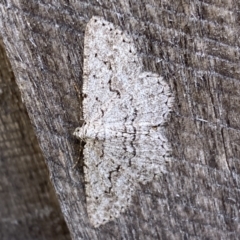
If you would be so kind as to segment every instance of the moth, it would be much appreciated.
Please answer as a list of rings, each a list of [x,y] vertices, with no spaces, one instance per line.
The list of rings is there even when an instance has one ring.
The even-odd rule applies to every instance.
[[[99,17],[93,17],[87,25],[85,34],[84,47],[83,96],[83,113],[85,124],[75,130],[74,135],[86,143],[83,150],[84,162],[84,172],[86,184],[87,211],[91,223],[96,227],[116,218],[130,205],[133,194],[140,183],[144,184],[153,180],[164,171],[165,162],[169,160],[170,147],[164,133],[164,124],[173,104],[174,98],[167,83],[156,73],[144,71],[142,61],[138,54],[132,37],[112,24]]]

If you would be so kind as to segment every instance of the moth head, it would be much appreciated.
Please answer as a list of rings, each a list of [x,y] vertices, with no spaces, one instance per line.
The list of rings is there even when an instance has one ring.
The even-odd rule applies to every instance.
[[[79,139],[82,140],[84,140],[85,136],[85,131],[84,127],[77,127],[74,132],[73,135]]]

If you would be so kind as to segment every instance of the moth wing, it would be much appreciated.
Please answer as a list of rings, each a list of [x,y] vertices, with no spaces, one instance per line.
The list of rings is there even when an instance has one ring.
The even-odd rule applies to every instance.
[[[110,23],[103,20],[104,19],[93,17],[87,25],[84,43],[84,58],[83,81],[83,106],[84,118],[86,122],[101,121],[105,123],[111,121],[121,121],[125,118],[132,117],[133,113],[130,108],[129,103],[131,103],[131,96],[135,87],[130,83],[141,73],[142,64],[136,53],[137,52],[134,45],[133,40],[122,31],[116,28]]]

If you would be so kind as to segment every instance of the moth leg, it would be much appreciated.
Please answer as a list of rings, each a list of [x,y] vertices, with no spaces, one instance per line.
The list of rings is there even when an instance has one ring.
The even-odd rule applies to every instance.
[[[84,164],[83,163],[83,153],[84,143],[81,139],[80,141],[80,145],[79,152],[78,156],[79,156],[77,160],[72,167],[72,169],[75,169],[78,165],[80,162],[80,167],[82,168]]]
[[[75,83],[74,82],[74,87],[77,93],[80,104],[81,102],[80,107],[80,113],[82,117],[83,115],[83,109],[82,105],[83,99],[82,95],[79,89]],[[80,117],[79,120],[80,121],[84,121],[84,119]]]

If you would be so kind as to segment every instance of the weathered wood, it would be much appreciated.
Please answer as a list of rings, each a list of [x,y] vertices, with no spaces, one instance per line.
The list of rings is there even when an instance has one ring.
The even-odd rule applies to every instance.
[[[9,0],[8,3],[0,3],[0,29],[15,76],[49,169],[52,181],[58,196],[66,221],[74,239],[215,239],[238,239],[240,235],[239,214],[240,135],[239,126],[240,119],[239,44],[239,1],[190,1],[132,0],[108,1],[104,0],[74,1],[57,1]],[[86,24],[93,15],[101,16],[130,33],[134,38],[140,54],[143,58],[146,70],[159,73],[170,85],[176,97],[175,108],[167,125],[167,133],[173,147],[173,155],[166,174],[158,181],[141,187],[134,198],[132,207],[118,219],[96,229],[89,224],[86,208],[83,175],[80,163],[76,169],[72,169],[79,156],[79,142],[73,138],[72,133],[81,120],[80,101],[76,87],[81,91],[83,55],[83,38]]]
[[[0,240],[21,239],[46,239],[50,240],[55,239],[70,239],[70,235],[62,214],[53,188],[49,180],[49,173],[31,124],[25,107],[21,100],[21,96],[8,60],[1,39],[0,42]]]

